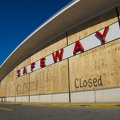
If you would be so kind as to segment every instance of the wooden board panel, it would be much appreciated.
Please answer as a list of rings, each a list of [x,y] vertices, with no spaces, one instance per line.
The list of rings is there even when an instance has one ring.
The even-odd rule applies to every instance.
[[[70,58],[70,77],[71,91],[80,91],[85,90],[100,89],[105,88],[116,87],[120,86],[120,39],[115,41],[114,41],[96,48],[91,50],[75,56]]]
[[[38,70],[30,74],[30,90],[29,88],[30,92],[30,95],[39,94],[39,87],[40,81],[39,81],[41,76],[39,75],[39,71]]]
[[[10,93],[10,89],[9,91],[10,88],[6,85],[9,83],[8,79],[12,77],[8,74],[9,75],[5,77],[3,81],[3,85],[5,89],[4,92],[5,90],[5,94],[7,97]]]
[[[19,70],[19,69],[24,67],[30,64],[31,62],[31,57],[28,58],[21,63],[17,66],[17,70]]]
[[[11,81],[12,82],[9,82],[5,85],[7,86],[6,89],[6,97],[15,96],[15,82]]]
[[[30,81],[29,75],[30,76],[28,73],[27,75],[25,75],[21,77],[17,78],[16,89],[16,96],[18,96],[29,95],[30,93],[29,89],[30,87],[30,83],[29,85]]]
[[[16,82],[16,81],[17,77],[16,79],[17,74],[17,70],[19,69],[15,68],[12,70],[12,80]]]
[[[55,93],[68,92],[68,65],[67,60],[63,60],[65,61],[59,62],[57,63],[44,68],[40,70],[39,71],[39,92],[40,94],[44,94]]]
[[[31,61],[32,62],[34,62],[54,52],[55,52],[55,51],[60,49],[66,46],[67,44],[66,35],[64,32],[64,34],[51,41],[51,42],[44,46],[43,47],[40,51],[33,55],[32,54]]]
[[[70,44],[89,35],[109,25],[117,21],[118,21],[117,15],[116,13],[116,9],[115,9],[113,10],[112,10],[108,12],[93,19],[87,22],[80,25],[69,31],[68,32],[68,44]]]
[[[5,96],[6,94],[6,79],[4,78],[1,82],[0,90]]]
[[[15,70],[12,71],[5,77],[3,81],[6,81],[5,85],[6,87],[6,97],[11,96],[15,96],[15,88],[16,78],[15,80],[16,76],[14,76],[13,71]]]

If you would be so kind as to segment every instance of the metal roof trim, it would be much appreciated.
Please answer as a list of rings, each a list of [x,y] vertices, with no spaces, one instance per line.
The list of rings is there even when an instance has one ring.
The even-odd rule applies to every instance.
[[[68,9],[75,4],[81,0],[76,0],[74,1],[73,1],[69,3],[64,7],[56,13],[42,24],[36,29],[26,38],[23,40],[24,41],[20,43],[13,51],[5,60],[2,64],[1,67],[6,63],[4,62],[8,62],[7,61],[17,49],[21,47],[27,40],[30,40],[28,39],[32,36],[46,25],[50,23],[48,22],[50,22],[58,16]]]

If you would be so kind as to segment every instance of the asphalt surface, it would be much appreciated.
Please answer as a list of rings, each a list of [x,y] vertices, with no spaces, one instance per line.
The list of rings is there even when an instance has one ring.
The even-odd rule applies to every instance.
[[[61,106],[63,107],[51,106],[34,106],[18,104],[0,104],[0,120],[120,120],[120,107],[106,108],[100,107],[102,108],[96,107],[90,107],[86,106],[78,107],[69,107]]]

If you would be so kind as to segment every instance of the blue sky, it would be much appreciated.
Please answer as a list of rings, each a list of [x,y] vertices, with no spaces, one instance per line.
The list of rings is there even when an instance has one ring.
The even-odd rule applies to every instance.
[[[73,0],[0,0],[0,45],[0,66],[4,61],[19,44],[38,27],[50,17],[67,4]]]

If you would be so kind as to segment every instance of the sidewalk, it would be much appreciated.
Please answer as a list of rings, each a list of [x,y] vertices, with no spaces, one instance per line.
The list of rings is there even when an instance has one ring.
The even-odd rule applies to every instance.
[[[120,107],[120,103],[44,103],[30,102],[0,102],[0,104],[8,104],[21,105],[36,106],[49,106],[64,107],[92,107],[95,108],[93,107],[105,108],[109,108]]]

